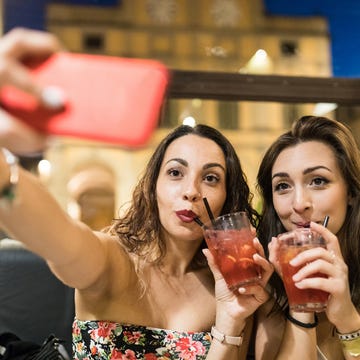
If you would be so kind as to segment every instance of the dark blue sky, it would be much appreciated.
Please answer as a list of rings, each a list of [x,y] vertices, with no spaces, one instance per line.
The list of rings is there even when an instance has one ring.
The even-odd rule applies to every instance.
[[[315,16],[323,16],[328,20],[331,41],[332,63],[333,75],[339,77],[360,77],[360,0],[303,0],[299,1],[279,0],[263,0],[267,14],[271,15],[300,17]]]
[[[322,16],[328,19],[331,42],[332,67],[333,75],[337,77],[360,77],[360,0],[303,0],[299,1],[279,0],[263,0],[265,10],[268,15],[301,17],[316,16]],[[20,26],[43,30],[46,28],[45,9],[46,4],[51,3],[68,3],[84,5],[103,6],[112,6],[118,4],[120,0],[38,0],[34,1],[26,0],[3,0],[4,12],[4,30],[7,31],[13,27]]]

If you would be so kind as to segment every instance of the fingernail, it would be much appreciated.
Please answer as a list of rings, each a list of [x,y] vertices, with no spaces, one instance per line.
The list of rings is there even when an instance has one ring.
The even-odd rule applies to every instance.
[[[41,96],[43,102],[46,107],[50,109],[57,109],[61,108],[65,105],[66,99],[66,98],[65,94],[61,88],[54,86],[48,86],[43,89]]]
[[[246,292],[246,288],[242,287],[241,286],[238,290],[238,292],[242,294]]]
[[[204,248],[203,250],[202,248],[202,253],[206,256],[209,250]]]

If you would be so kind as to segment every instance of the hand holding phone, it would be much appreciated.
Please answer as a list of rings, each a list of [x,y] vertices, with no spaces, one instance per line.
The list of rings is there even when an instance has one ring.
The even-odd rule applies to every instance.
[[[53,55],[42,63],[29,68],[31,74],[41,85],[63,93],[66,99],[64,108],[58,109],[53,109],[45,107],[29,95],[13,87],[5,86],[0,91],[0,105],[7,111],[37,130],[46,134],[75,137],[121,145],[128,147],[137,147],[145,145],[156,127],[165,96],[169,78],[169,72],[163,64],[155,60],[124,58],[120,58],[108,56],[61,52]]]

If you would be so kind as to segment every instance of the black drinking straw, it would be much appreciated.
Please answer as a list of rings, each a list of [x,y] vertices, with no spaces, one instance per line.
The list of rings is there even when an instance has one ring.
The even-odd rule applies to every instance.
[[[322,225],[326,228],[328,224],[329,218],[329,217],[330,216],[326,215],[323,221]],[[324,240],[322,236],[321,237],[320,235],[319,240],[322,241]]]
[[[203,200],[204,203],[210,219],[212,224],[214,225],[215,223],[215,219],[213,214],[211,210],[208,202],[206,197],[204,197]]]
[[[327,227],[329,219],[329,217],[327,214],[325,217],[322,225],[325,227]]]
[[[200,219],[198,218],[200,217],[194,217],[193,219],[196,223],[202,227],[204,225]]]

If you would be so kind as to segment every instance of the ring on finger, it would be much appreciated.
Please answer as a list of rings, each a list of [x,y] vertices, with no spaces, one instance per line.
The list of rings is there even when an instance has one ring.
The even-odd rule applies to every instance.
[[[334,263],[335,262],[336,256],[333,250],[330,250],[329,253],[330,253],[331,263]]]

